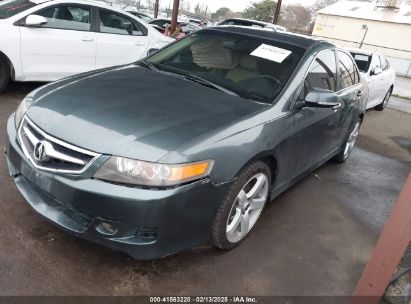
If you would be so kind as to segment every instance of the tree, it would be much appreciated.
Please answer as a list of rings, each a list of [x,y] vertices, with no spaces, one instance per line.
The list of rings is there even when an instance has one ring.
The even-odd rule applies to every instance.
[[[294,5],[289,5],[283,6],[281,11],[279,23],[283,26],[292,31],[307,33],[311,25],[312,15],[310,9],[299,4]]]
[[[226,7],[221,7],[223,8],[219,8],[216,12],[211,15],[211,17],[213,20],[217,20],[221,19],[227,15],[227,13],[232,13],[230,9]]]
[[[314,15],[317,11],[318,11],[324,8],[337,2],[339,1],[337,0],[318,0],[311,6],[311,10]]]
[[[272,22],[276,7],[277,3],[276,1],[270,0],[262,0],[264,1],[251,3],[251,6],[247,7],[243,13],[243,15],[245,18],[262,21],[267,22]]]
[[[200,14],[202,10],[201,5],[198,3],[197,3],[194,8],[194,13],[196,16],[200,15]]]
[[[198,3],[197,3],[194,8],[194,15],[198,17],[207,17],[209,8],[208,7],[207,5],[201,5]]]
[[[147,0],[147,5],[149,9],[154,9],[154,0]]]

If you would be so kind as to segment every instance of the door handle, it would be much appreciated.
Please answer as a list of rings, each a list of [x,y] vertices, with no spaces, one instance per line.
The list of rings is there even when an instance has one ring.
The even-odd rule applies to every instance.
[[[340,103],[336,104],[336,105],[332,107],[333,111],[336,112],[341,108],[342,108],[342,104]]]
[[[91,37],[82,37],[79,39],[86,42],[90,42],[95,40]]]
[[[134,43],[134,45],[139,46],[143,46],[146,44],[142,42],[136,42],[138,43]]]

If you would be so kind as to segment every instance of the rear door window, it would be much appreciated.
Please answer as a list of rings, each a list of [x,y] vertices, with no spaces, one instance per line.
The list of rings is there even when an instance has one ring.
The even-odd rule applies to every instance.
[[[343,89],[348,88],[358,83],[359,81],[359,76],[354,62],[349,55],[344,52],[340,51],[338,51],[339,73],[339,77],[340,89]]]
[[[367,72],[370,66],[372,57],[368,55],[355,53],[352,53],[352,55],[357,64],[358,67],[361,72]]]
[[[127,16],[112,11],[100,9],[100,32],[103,33],[123,35],[142,36],[143,34],[141,30],[137,27],[136,23],[132,19]]]

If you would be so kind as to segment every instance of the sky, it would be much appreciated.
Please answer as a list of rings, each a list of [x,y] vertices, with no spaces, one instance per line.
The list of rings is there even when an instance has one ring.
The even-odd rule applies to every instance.
[[[257,2],[260,0],[184,0],[186,1],[190,1],[192,9],[198,2],[203,5],[207,5],[213,13],[218,9],[222,7],[226,7],[230,8],[233,12],[242,12],[246,7],[250,5],[251,2]],[[309,5],[313,4],[316,0],[283,0],[283,5],[288,4],[296,4],[298,3],[304,5]],[[173,2],[170,0],[160,0],[162,6],[168,6],[168,4]]]

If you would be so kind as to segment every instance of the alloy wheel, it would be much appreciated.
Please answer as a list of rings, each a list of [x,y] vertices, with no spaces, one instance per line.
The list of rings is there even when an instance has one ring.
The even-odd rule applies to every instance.
[[[241,190],[237,196],[229,214],[226,225],[226,236],[228,241],[232,243],[238,242],[248,234],[257,221],[264,207],[268,197],[269,191],[269,178],[263,173],[258,173],[249,180]]]

